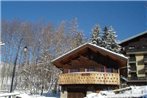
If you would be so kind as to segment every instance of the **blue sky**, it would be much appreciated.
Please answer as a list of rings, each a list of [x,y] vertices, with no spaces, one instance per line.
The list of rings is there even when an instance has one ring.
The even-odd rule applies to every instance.
[[[125,1],[121,2],[115,1],[116,2],[108,1],[103,2],[101,1],[92,1],[94,2],[87,1],[83,2],[83,1],[78,2],[74,1],[68,2],[62,2],[41,1],[34,1],[26,2],[28,1],[23,2],[17,1],[9,2],[11,1],[4,2],[3,0],[2,5],[1,15],[2,19],[13,20],[11,19],[17,18],[21,20],[35,22],[41,19],[42,19],[46,22],[50,22],[56,25],[57,25],[63,20],[65,20],[70,21],[72,18],[77,17],[78,21],[79,29],[83,31],[84,32],[86,36],[90,36],[91,32],[91,28],[96,24],[98,24],[102,27],[112,25],[115,30],[116,31],[118,36],[118,40],[122,40],[134,35],[142,32],[146,30],[147,30],[147,2],[145,1]]]

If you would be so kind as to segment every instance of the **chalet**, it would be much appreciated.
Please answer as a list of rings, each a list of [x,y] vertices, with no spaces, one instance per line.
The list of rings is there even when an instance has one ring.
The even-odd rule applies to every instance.
[[[122,55],[111,51],[106,49],[90,43],[86,43],[66,53],[53,60],[52,63],[57,67],[62,70],[63,73],[59,75],[59,78],[58,83],[61,87],[62,88],[61,93],[61,98],[82,98],[86,96],[86,94],[88,94],[92,92],[98,92],[101,90],[107,90],[119,88],[120,84],[120,74],[126,74],[124,73],[120,73],[120,70],[121,68],[126,66],[127,62],[127,57],[126,57]]]
[[[137,35],[131,37],[122,41],[121,43],[120,41],[120,44],[123,48],[122,53],[128,57],[129,58],[127,66],[128,70],[127,75],[128,73],[127,77],[128,75],[127,79],[128,77],[127,85],[139,85],[137,86],[143,85],[147,85],[147,31],[140,33]]]

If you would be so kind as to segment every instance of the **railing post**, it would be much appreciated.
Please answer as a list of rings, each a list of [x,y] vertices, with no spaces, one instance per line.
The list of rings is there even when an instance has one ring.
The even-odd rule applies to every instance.
[[[105,82],[106,78],[105,80],[106,76],[105,78],[106,74],[106,66],[104,66],[104,85],[106,81]]]

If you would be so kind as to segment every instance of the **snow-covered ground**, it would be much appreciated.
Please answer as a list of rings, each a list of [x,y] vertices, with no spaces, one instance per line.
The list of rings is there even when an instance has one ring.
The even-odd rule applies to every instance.
[[[22,98],[58,98],[56,97],[48,97],[37,95],[30,95],[26,94],[14,93],[2,93],[4,94],[0,94],[0,98],[8,98],[10,96],[16,96]]]
[[[138,98],[142,97],[143,98],[147,98],[147,86],[132,86],[128,87],[116,90],[106,91],[101,91],[98,93],[93,93],[89,94],[84,98]],[[12,93],[6,93],[0,94],[0,98],[7,98],[4,96],[15,95],[21,98],[60,98],[58,97],[49,97],[37,95],[30,95],[25,93],[19,92],[16,92]],[[116,93],[117,91],[117,95]]]
[[[93,93],[89,94],[84,98],[135,98],[133,97],[138,98],[140,97],[147,98],[147,86],[130,86],[132,87],[128,87],[123,89],[118,90],[121,92],[117,94],[115,94],[115,91],[117,90],[111,91],[101,91],[98,93]]]
[[[18,95],[18,97],[25,98],[57,98],[55,97],[48,97],[37,95],[29,95],[25,94],[22,94]]]
[[[38,94],[32,95],[26,92],[20,91],[20,92],[19,91],[16,91],[12,93],[4,93],[4,92],[0,92],[0,98],[8,98],[10,96],[14,97],[14,98],[17,96],[17,97],[19,97],[19,98],[59,98],[59,97],[48,97],[51,96],[51,95],[48,96],[46,95],[46,92],[44,96],[42,95],[42,96]],[[45,95],[46,95],[46,96]],[[53,95],[52,95],[53,96]],[[55,96],[55,95],[54,95]],[[56,96],[57,96],[57,95]],[[59,96],[59,95],[58,95]],[[15,96],[15,97],[14,97]]]

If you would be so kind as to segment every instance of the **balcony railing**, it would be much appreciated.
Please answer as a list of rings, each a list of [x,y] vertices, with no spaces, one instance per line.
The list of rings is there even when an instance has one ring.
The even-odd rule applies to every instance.
[[[132,47],[127,47],[126,50],[126,52],[140,52],[140,51],[142,52],[146,52],[147,51],[147,47],[138,47],[140,48]]]
[[[128,80],[146,80],[147,81],[146,77],[128,77]]]
[[[138,70],[138,74],[145,74],[145,69],[140,69],[142,70]]]
[[[75,72],[77,73],[72,73],[60,74],[59,77],[59,83],[60,85],[73,84],[104,84],[115,85],[119,85],[120,83],[120,77],[118,73],[114,73],[102,72]]]

